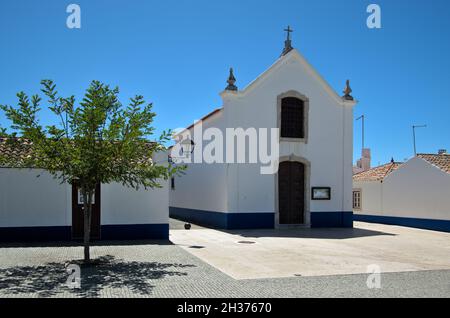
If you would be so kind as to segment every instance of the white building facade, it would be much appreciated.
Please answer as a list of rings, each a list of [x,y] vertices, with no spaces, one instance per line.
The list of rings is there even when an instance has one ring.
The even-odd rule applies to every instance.
[[[2,167],[0,171],[0,242],[11,241],[65,241],[75,239],[82,239],[83,223],[82,203],[79,199],[77,189],[73,186],[55,179],[47,171],[36,169],[17,169]],[[97,187],[93,209],[92,226],[92,239],[97,240],[160,239],[168,239],[169,231],[168,208],[168,181],[161,180],[162,188],[149,190],[141,189],[137,191],[118,184],[102,184]]]
[[[360,221],[398,225],[426,229],[450,232],[450,155],[444,154],[420,154],[404,163],[393,163],[372,169],[355,175],[353,180],[354,202],[354,220]]]
[[[212,127],[227,137],[227,129],[255,129],[258,133],[265,128],[270,136],[271,129],[280,128],[277,138],[279,146],[275,173],[263,174],[261,168],[268,165],[259,162],[207,162],[188,163],[186,174],[173,180],[170,192],[170,216],[190,222],[227,229],[302,227],[352,227],[352,192],[353,108],[357,102],[350,96],[351,90],[347,83],[346,95],[342,97],[337,94],[296,49],[291,49],[289,38],[283,55],[267,70],[243,90],[239,90],[234,85],[234,75],[230,73],[229,86],[221,94],[223,106],[206,116],[199,122],[178,134],[179,140],[193,138],[195,144],[191,160],[202,155],[212,137],[206,133],[199,137],[198,126],[202,125],[202,134]],[[250,132],[244,144],[237,143],[233,146],[234,156],[245,147],[246,160],[251,157]],[[227,157],[225,145],[215,150]],[[258,150],[264,142],[259,139]]]

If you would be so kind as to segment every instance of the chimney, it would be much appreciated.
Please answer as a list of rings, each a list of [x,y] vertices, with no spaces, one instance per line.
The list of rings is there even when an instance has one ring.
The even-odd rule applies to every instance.
[[[366,171],[370,169],[371,167],[371,153],[370,149],[366,148],[362,149],[362,156],[360,160],[360,166],[363,171]]]
[[[438,152],[439,155],[443,155],[447,154],[447,150],[445,149],[439,149]]]
[[[370,149],[366,148],[365,147],[362,151],[362,157],[358,160],[357,161],[356,166],[353,167],[353,172],[354,174],[366,171],[371,169],[371,153]]]

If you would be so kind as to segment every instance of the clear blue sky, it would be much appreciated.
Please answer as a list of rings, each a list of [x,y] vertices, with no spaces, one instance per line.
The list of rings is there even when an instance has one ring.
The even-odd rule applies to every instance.
[[[0,104],[15,104],[15,93],[21,90],[31,94],[39,91],[40,79],[49,78],[54,80],[63,94],[80,96],[91,80],[97,79],[121,88],[121,98],[124,103],[134,94],[141,94],[153,103],[158,116],[156,126],[160,129],[184,127],[222,104],[218,93],[224,88],[229,66],[234,66],[239,88],[244,87],[274,62],[281,52],[285,35],[282,30],[289,24],[294,28],[293,44],[331,85],[340,94],[347,78],[351,79],[354,96],[361,102],[355,109],[355,118],[362,114],[366,115],[366,145],[372,149],[373,164],[386,163],[392,156],[398,161],[413,155],[411,124],[427,124],[429,128],[418,130],[417,143],[419,152],[435,152],[440,148],[450,149],[450,1],[446,0],[358,0],[298,1],[230,0],[224,1],[202,0],[137,1],[89,0],[39,0],[0,0]],[[371,3],[378,3],[382,9],[382,30],[371,30],[366,27],[366,6]],[[66,28],[66,6],[71,3],[80,4],[82,12],[82,28],[78,30]],[[360,123],[355,123],[355,160],[360,154]],[[0,124],[5,126],[5,119],[1,116]]]

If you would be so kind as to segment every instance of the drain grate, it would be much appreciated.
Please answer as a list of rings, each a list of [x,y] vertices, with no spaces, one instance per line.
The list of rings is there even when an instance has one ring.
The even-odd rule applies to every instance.
[[[251,241],[240,241],[237,243],[242,244],[254,244],[257,242]]]

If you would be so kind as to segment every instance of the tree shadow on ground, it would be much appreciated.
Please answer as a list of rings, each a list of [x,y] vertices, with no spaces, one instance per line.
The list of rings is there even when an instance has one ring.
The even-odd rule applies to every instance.
[[[69,264],[75,264],[80,266],[80,270],[81,284],[80,288],[72,289],[66,285],[69,274],[66,270],[68,263],[49,263],[44,265],[34,266],[17,266],[0,270],[0,292],[6,294],[34,294],[40,297],[46,297],[57,296],[62,293],[69,293],[76,297],[98,297],[103,290],[117,288],[128,288],[130,296],[141,295],[146,295],[150,294],[155,286],[150,283],[154,280],[161,279],[167,276],[185,276],[188,274],[182,270],[191,267],[195,267],[195,265],[151,262],[138,262],[134,261],[128,262],[108,255],[95,259],[91,265],[86,265],[79,261],[74,261]]]

